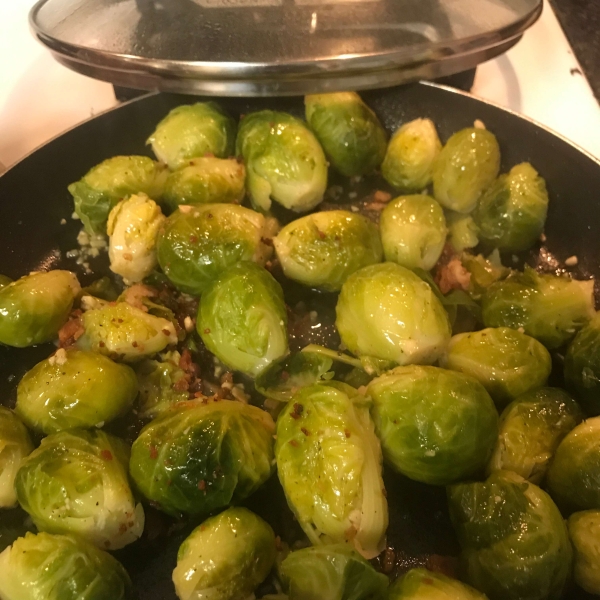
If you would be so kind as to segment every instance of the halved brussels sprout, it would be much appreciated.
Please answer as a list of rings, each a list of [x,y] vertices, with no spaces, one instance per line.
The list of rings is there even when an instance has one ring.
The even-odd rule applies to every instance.
[[[555,349],[567,342],[594,317],[593,280],[583,281],[573,280],[567,277],[548,274],[540,274],[526,265],[524,273],[514,273],[506,279],[491,285],[482,297],[483,322],[488,327],[510,327],[514,329],[522,328],[524,332],[540,341],[549,349]]]
[[[401,364],[435,362],[443,352],[451,336],[451,329],[446,311],[430,286],[418,276],[402,266],[389,262],[363,268],[350,276],[343,286],[336,307],[336,325],[345,346],[357,356],[371,356]]]
[[[234,120],[217,104],[213,102],[201,102],[190,105],[184,105],[174,108],[157,126],[155,132],[147,139],[147,144],[151,144],[153,152],[160,161],[168,165],[171,170],[179,169],[191,159],[211,154],[219,158],[225,158],[233,156],[236,127]]]
[[[147,157],[141,156],[117,156],[108,159],[92,168],[81,180],[70,185],[68,189],[74,199],[75,211],[81,220],[87,232],[91,234],[102,234],[106,232],[106,225],[111,209],[121,200],[131,195],[143,193],[154,199],[161,199],[168,172],[165,166],[158,163]]]
[[[587,420],[573,428],[564,438],[556,450],[554,458],[548,471],[547,484],[550,493],[560,507],[569,510],[580,510],[600,508],[600,417],[595,417]]]
[[[434,196],[439,203],[446,208],[461,213],[469,213],[474,209],[482,193],[498,176],[500,165],[500,151],[497,140],[493,134],[485,129],[467,128],[455,133],[449,138],[436,160],[433,169],[433,186]]]
[[[484,329],[480,331],[458,334],[451,339],[446,352],[439,362],[442,367],[467,374],[476,379],[484,386],[499,407],[503,407],[520,395],[545,385],[552,369],[552,361],[548,350],[537,340],[516,330],[505,327]]]
[[[130,367],[117,364],[101,354],[71,348],[59,350],[51,357],[39,363],[24,375],[18,386],[16,412],[30,428],[49,435],[65,429],[100,427],[127,412],[132,406],[138,391],[135,373]]]
[[[569,395],[561,389],[546,387],[523,394],[506,407],[501,416],[500,431],[496,446],[488,467],[488,472],[506,470],[514,472],[533,483],[540,484],[544,478],[550,462],[560,442],[582,419],[581,409]]]
[[[207,348],[229,367],[253,376],[257,375],[272,363],[288,354],[287,325],[287,313],[281,286],[267,270],[251,262],[243,262],[229,268],[203,292],[200,302],[196,328]]]
[[[265,211],[270,209],[272,200],[295,212],[305,212],[313,208],[322,201],[327,185],[327,162],[322,148],[313,134],[302,121],[286,113],[265,110],[246,115],[241,122],[236,142],[236,154],[244,159],[246,167],[246,187],[255,208]]]
[[[14,281],[9,277],[4,275],[3,275],[0,274],[0,289],[2,289]]]
[[[416,119],[403,125],[395,132],[390,141],[381,167],[382,175],[390,185],[403,192],[418,192],[429,186],[432,180],[433,165],[442,148],[434,123],[429,119]]]
[[[332,166],[345,176],[357,176],[370,173],[380,166],[385,156],[387,142],[386,133],[374,112],[365,104],[356,92],[341,92],[336,93],[309,95],[305,96],[306,119],[323,147]]]
[[[460,253],[464,250],[474,248],[479,244],[479,231],[477,226],[471,215],[458,213],[451,211],[446,211],[446,220],[448,228],[448,233],[449,241],[456,252]]]
[[[141,362],[136,365],[139,392],[138,403],[138,416],[143,419],[151,419],[155,418],[177,403],[187,401],[189,397],[185,371],[178,366],[181,356],[178,351],[167,352],[160,356],[160,360],[154,360],[148,359]]]
[[[479,229],[480,240],[491,246],[510,252],[519,252],[529,249],[538,239],[544,228],[549,201],[545,181],[529,163],[522,163],[512,168],[507,175],[502,175],[486,190],[473,213],[473,218]]]
[[[176,210],[179,205],[191,205],[221,203],[241,203],[245,194],[245,166],[235,159],[223,159],[206,156],[194,159],[178,170],[170,174],[166,182],[163,200],[171,210]]]
[[[199,401],[183,403],[164,413],[145,427],[133,445],[130,463],[130,472],[140,491],[166,513],[176,515],[181,513],[205,515],[216,509],[246,498],[262,485],[272,474],[274,464],[273,437],[275,426],[270,415],[259,408],[236,401],[222,400],[205,404]]]
[[[212,600],[240,600],[251,597],[255,589],[266,577],[274,565],[276,556],[275,536],[272,529],[264,520],[245,508],[229,508],[218,515],[207,519],[188,536],[179,549],[177,557],[177,565],[173,573],[173,580],[178,598],[182,600],[195,600],[208,597]]]
[[[348,385],[336,381],[304,387],[298,391],[278,418],[277,425],[276,454],[278,474],[289,504],[305,533],[313,545],[342,542],[350,542],[365,558],[373,558],[383,550],[388,519],[387,505],[381,471],[381,448],[369,415],[370,401]]]
[[[182,207],[168,218],[163,229],[159,235],[157,249],[159,263],[166,276],[182,291],[198,296],[227,268],[241,261],[253,261],[260,265],[264,265],[272,250],[264,241],[275,233],[273,221],[254,211],[240,206],[227,204],[211,204],[192,207]]]
[[[282,360],[275,362],[255,379],[255,389],[267,398],[287,403],[298,389],[314,384],[322,380],[330,380],[334,374],[330,369],[333,363],[332,359],[320,353],[305,350],[293,354]]]
[[[598,312],[595,317],[585,326],[579,332],[570,344],[565,357],[564,366],[565,385],[574,393],[588,415],[595,416],[600,414],[600,316]]]
[[[572,552],[564,520],[552,500],[544,491],[515,474],[508,471],[500,471],[493,474],[484,483],[463,483],[448,487],[448,498],[451,518],[462,550],[462,563],[468,582],[493,600],[543,600],[560,598],[570,575]]]
[[[77,341],[77,346],[84,350],[90,350],[113,358],[130,362],[136,361],[163,350],[169,345],[177,343],[177,335],[173,323],[168,320],[148,313],[125,302],[118,302],[109,304],[83,312],[82,320],[85,332]]]
[[[281,562],[279,572],[289,596],[290,600],[383,600],[387,598],[388,578],[374,569],[372,565],[368,562],[348,544],[333,544],[306,548],[292,552]]]
[[[590,510],[575,513],[569,517],[567,524],[574,552],[574,581],[590,594],[600,595],[600,546],[598,542],[600,538],[600,510]]]
[[[0,509],[13,507],[17,502],[17,498],[14,486],[15,477],[25,457],[32,452],[33,446],[28,431],[16,414],[4,406],[0,406]]]
[[[386,260],[397,263],[409,269],[419,268],[426,270],[431,270],[438,260],[446,241],[447,228],[443,210],[437,202],[428,196],[422,195],[401,196],[389,203],[381,213],[380,226],[382,243]]]
[[[43,439],[40,446],[24,460],[15,480],[15,487],[19,503],[30,515],[39,530],[54,533],[71,533],[76,534],[104,549],[119,549],[135,541],[141,536],[144,526],[144,512],[141,504],[136,505],[128,480],[127,467],[130,449],[125,442],[100,430],[72,430],[53,434]]]
[[[473,588],[457,580],[436,572],[433,572],[423,568],[413,568],[398,579],[390,586],[388,600],[487,600],[485,596]]]
[[[411,365],[394,369],[373,380],[367,388],[367,393],[373,400],[373,416],[385,459],[398,471],[414,480],[436,485],[444,485],[473,477],[483,470],[491,454],[498,435],[498,416],[491,398],[480,383],[468,376],[435,367],[424,367]]]
[[[47,272],[34,272],[0,289],[0,343],[15,347],[26,347],[52,340],[67,320],[74,301],[81,289],[76,276],[68,271],[55,270]]]
[[[156,251],[156,242],[159,229],[164,224],[165,218],[158,205],[144,194],[138,194],[118,203],[111,211],[108,218],[107,231],[109,238],[109,249],[110,269],[122,277],[128,283],[140,282],[144,279],[153,271],[157,264]]]
[[[132,600],[136,597],[129,576],[123,567],[115,558],[82,539],[71,535],[54,535],[46,533],[28,533],[23,537],[18,539],[0,555],[0,597],[5,600]]]
[[[273,240],[278,259],[286,277],[308,286],[328,291],[339,291],[346,280],[351,274],[363,267],[381,262],[383,253],[378,229],[374,223],[362,215],[342,210],[333,210],[314,213],[291,222],[283,228]]]

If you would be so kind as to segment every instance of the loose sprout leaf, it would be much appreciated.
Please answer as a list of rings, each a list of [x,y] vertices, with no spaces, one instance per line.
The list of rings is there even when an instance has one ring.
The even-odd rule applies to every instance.
[[[115,284],[109,277],[105,276],[94,281],[90,284],[82,288],[80,294],[80,298],[84,296],[92,296],[109,302],[116,301],[120,293]]]
[[[332,359],[322,354],[305,349],[301,352],[294,354],[280,361],[275,362],[255,379],[255,389],[269,399],[285,402],[289,401],[296,391],[301,388],[330,378],[334,375],[330,370],[333,363]]]

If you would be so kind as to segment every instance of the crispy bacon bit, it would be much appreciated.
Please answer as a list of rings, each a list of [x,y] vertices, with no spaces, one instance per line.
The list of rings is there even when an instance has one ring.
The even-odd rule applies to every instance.
[[[442,294],[446,294],[452,290],[458,289],[467,291],[469,287],[471,274],[466,269],[458,257],[452,257],[448,263],[439,267],[436,273],[435,281],[439,287]]]
[[[200,480],[198,483],[198,489],[202,491],[205,491],[206,489],[206,481],[204,480]]]
[[[293,405],[293,409],[290,415],[291,417],[296,420],[300,418],[302,414],[304,409],[303,405],[299,404],[300,403],[296,403]]]
[[[303,427],[301,429],[302,433],[306,436],[309,436],[310,434],[309,430]]]
[[[381,190],[377,190],[373,195],[374,202],[375,201],[379,203],[385,203],[389,202],[392,198],[392,195],[388,192],[383,191]]]
[[[176,381],[173,385],[173,389],[176,391],[182,391],[180,392],[188,391],[189,389],[189,382],[186,376],[182,376],[181,378]]]
[[[156,460],[158,457],[158,453],[157,448],[153,445],[151,445],[149,449],[151,459]]]
[[[123,300],[132,306],[148,313],[148,307],[143,303],[143,299],[156,297],[158,293],[157,290],[149,286],[137,283],[126,289],[122,296]]]
[[[366,210],[382,212],[384,210],[386,206],[386,204],[379,202],[370,202],[364,205]]]
[[[59,342],[59,348],[66,348],[72,345],[84,334],[85,330],[81,319],[82,311],[78,309],[72,312],[68,321],[58,332]]]
[[[106,461],[112,461],[113,457],[111,451],[104,449],[106,450],[102,450],[100,454],[101,458]]]

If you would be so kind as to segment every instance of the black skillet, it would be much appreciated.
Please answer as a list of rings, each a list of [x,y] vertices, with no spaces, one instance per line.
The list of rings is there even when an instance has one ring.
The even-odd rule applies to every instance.
[[[108,271],[105,259],[93,263],[94,275],[86,275],[65,253],[76,246],[75,240],[80,224],[71,219],[72,202],[66,187],[105,158],[122,154],[149,154],[144,142],[157,122],[175,105],[197,101],[188,97],[161,94],[143,97],[90,120],[43,146],[0,177],[0,273],[16,278],[33,270],[53,268],[75,270],[84,284]],[[436,123],[442,140],[479,119],[497,136],[501,148],[503,172],[521,161],[530,161],[546,179],[551,200],[546,230],[546,249],[537,249],[529,259],[551,269],[572,255],[579,258],[576,276],[600,276],[600,163],[560,138],[528,120],[454,90],[425,83],[363,93],[364,100],[373,108],[389,131],[395,130],[400,123],[419,117],[429,117]],[[413,565],[432,564],[450,565],[459,552],[448,519],[444,490],[414,483],[393,474],[385,473],[390,511],[389,550],[378,566],[393,576]],[[156,531],[157,538],[141,541],[119,552],[118,557],[129,570],[141,600],[176,600],[171,577],[178,545],[190,528],[165,523],[160,516],[148,510],[148,529]],[[13,406],[16,385],[25,371],[50,354],[52,348],[47,345],[23,350],[0,348],[0,402]],[[268,520],[282,538],[294,539],[297,530],[275,477],[249,500],[248,505]],[[302,98],[264,99],[224,99],[218,101],[235,116],[264,108],[275,108],[301,115],[303,108]],[[567,598],[588,598],[579,589],[567,593]],[[164,535],[167,525],[170,535]]]

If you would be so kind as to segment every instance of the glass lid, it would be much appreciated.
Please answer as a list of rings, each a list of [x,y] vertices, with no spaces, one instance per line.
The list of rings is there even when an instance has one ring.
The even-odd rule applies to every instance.
[[[76,71],[126,87],[214,95],[287,95],[314,92],[383,87],[423,78],[434,78],[466,70],[508,49],[542,12],[542,0],[40,0],[31,10],[30,21],[37,38],[50,48],[57,60]]]

